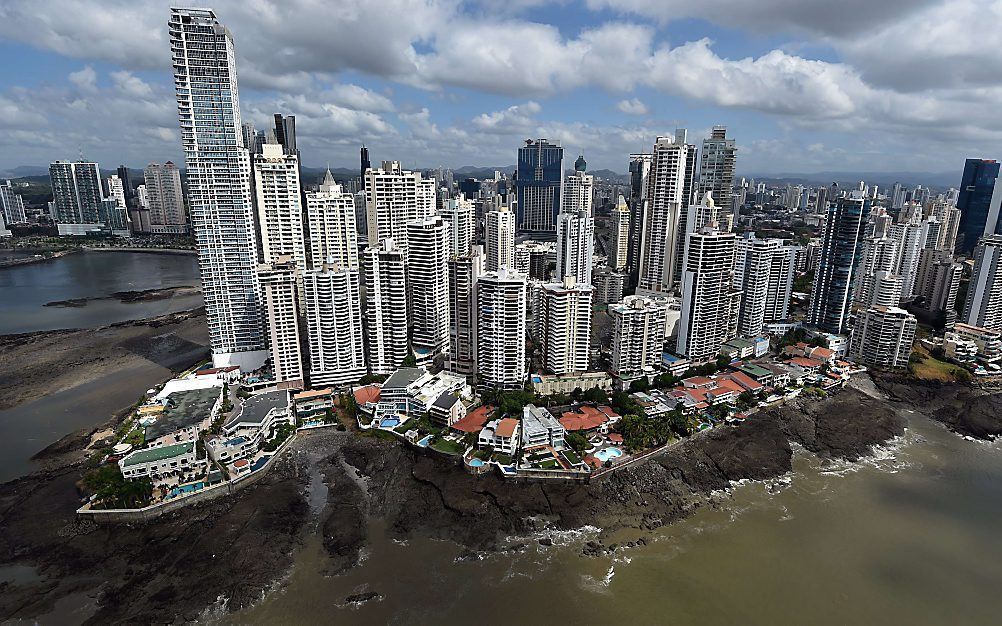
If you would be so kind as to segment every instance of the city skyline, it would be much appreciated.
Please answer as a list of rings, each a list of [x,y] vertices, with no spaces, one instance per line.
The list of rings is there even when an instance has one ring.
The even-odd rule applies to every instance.
[[[263,128],[276,109],[298,116],[305,166],[354,167],[360,142],[370,147],[375,161],[397,158],[406,167],[506,166],[514,163],[514,149],[528,136],[560,140],[570,158],[584,152],[592,169],[626,170],[626,154],[648,149],[656,135],[687,126],[693,139],[702,140],[716,123],[729,126],[741,149],[737,174],[859,170],[956,171],[967,156],[990,158],[999,133],[991,128],[989,103],[999,91],[990,43],[1000,37],[976,17],[994,11],[983,1],[860,4],[834,12],[814,3],[775,2],[755,7],[721,1],[699,7],[669,6],[651,9],[616,0],[542,6],[530,1],[490,12],[484,4],[432,1],[386,9],[348,3],[334,8],[322,34],[308,19],[319,9],[306,2],[279,5],[217,2],[213,7],[235,33],[245,118]],[[11,1],[0,13],[0,42],[10,71],[0,85],[0,126],[6,127],[0,168],[42,164],[79,153],[109,165],[180,161],[163,16],[169,3],[101,4],[119,16],[114,20],[85,20],[97,7],[91,2],[76,2],[39,15],[36,7]],[[950,40],[951,46],[923,45],[929,39]]]

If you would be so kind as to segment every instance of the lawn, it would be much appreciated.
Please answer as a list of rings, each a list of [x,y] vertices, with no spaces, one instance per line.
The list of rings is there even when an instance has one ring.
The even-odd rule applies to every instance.
[[[443,439],[440,439],[431,443],[430,447],[436,450],[447,454],[458,455],[463,453],[465,449],[463,445],[460,443]]]
[[[909,363],[909,369],[914,376],[919,379],[933,381],[951,382],[957,379],[956,371],[964,369],[957,365],[939,360],[932,356],[923,347],[916,347],[912,359]],[[915,358],[915,354],[921,355],[925,358]]]

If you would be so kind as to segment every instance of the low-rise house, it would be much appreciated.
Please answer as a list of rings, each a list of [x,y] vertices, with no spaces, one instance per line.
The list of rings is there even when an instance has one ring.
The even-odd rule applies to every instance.
[[[371,417],[374,415],[381,398],[381,385],[377,384],[371,384],[354,388],[352,392],[360,412]]]
[[[675,377],[682,376],[692,365],[691,361],[681,356],[672,354],[668,352],[662,352],[661,369]]]
[[[480,432],[478,439],[478,447],[482,449],[490,446],[497,452],[513,456],[518,449],[520,441],[521,425],[519,420],[511,418],[503,418],[490,421]]]
[[[732,367],[738,371],[745,374],[756,381],[763,385],[769,385],[773,384],[774,374],[773,370],[767,368],[757,362],[752,362],[748,363],[742,363],[736,364]]]
[[[714,387],[716,383],[714,378],[702,376],[694,376],[681,380],[683,387],[690,389],[708,389]]]
[[[466,415],[466,407],[459,397],[451,393],[444,393],[437,398],[433,403],[429,412],[431,421],[442,426],[449,427],[456,423]]]
[[[203,467],[206,461],[197,459],[197,450],[195,442],[191,441],[183,443],[144,449],[135,451],[127,455],[118,462],[123,476],[128,479],[135,479],[147,477],[157,479]]]
[[[328,411],[334,411],[334,390],[331,388],[321,388],[323,389],[309,390],[298,393],[293,396],[293,402],[297,418],[302,421],[324,417]]]
[[[756,342],[745,338],[734,338],[721,345],[720,352],[726,355],[731,359],[743,359],[756,357]]]
[[[979,357],[986,361],[990,362],[998,360],[1002,357],[1002,334],[998,331],[957,322],[954,326],[953,333],[963,340],[973,341],[977,347]]]
[[[787,355],[803,357],[827,363],[832,362],[836,357],[835,352],[828,348],[817,346],[812,346],[803,342],[784,347],[783,353]]]
[[[250,450],[257,450],[261,444],[271,438],[275,429],[282,424],[295,424],[295,418],[290,405],[289,392],[284,390],[276,390],[253,395],[244,400],[238,412],[223,428],[224,436],[231,438],[242,436],[249,442],[240,446],[248,445]]]
[[[727,379],[737,384],[745,391],[756,393],[763,389],[764,385],[744,373],[739,371],[718,374],[717,379]]]
[[[235,460],[250,457],[259,449],[260,439],[240,435],[233,437],[215,437],[206,442],[207,453],[212,460],[222,463],[230,463]]]
[[[563,448],[565,444],[565,429],[560,423],[547,409],[529,404],[523,410],[522,425],[522,445],[523,449],[541,446],[549,446],[558,450]]]
[[[821,361],[805,357],[794,357],[789,359],[788,363],[799,367],[814,375],[818,374],[825,363]]]
[[[611,391],[613,387],[613,380],[611,375],[605,372],[584,372],[586,373],[561,375],[531,374],[530,379],[534,392],[541,395],[569,394],[576,389],[586,391],[590,389],[597,388],[607,391]]]
[[[759,361],[754,364],[761,368],[771,372],[771,386],[778,388],[784,387],[790,384],[790,371],[782,364],[770,361]]]
[[[483,429],[495,411],[495,407],[491,405],[483,405],[478,407],[456,422],[451,425],[451,429],[465,434],[478,433]]]
[[[638,392],[630,395],[642,408],[646,418],[658,418],[666,415],[677,407],[683,401],[669,394],[667,394],[659,390],[653,390],[649,392]]]
[[[976,360],[979,350],[976,342],[969,339],[965,339],[960,335],[954,332],[946,332],[943,341],[943,350],[947,358],[960,363],[971,363]]]
[[[157,396],[159,400],[157,405],[162,409],[159,414],[147,413],[139,422],[144,425],[144,440],[148,446],[156,446],[169,445],[196,440],[202,432],[206,430],[218,414],[222,404],[222,384],[203,388],[174,391],[165,396],[161,394]]]
[[[608,406],[595,407],[588,405],[579,406],[576,411],[569,411],[562,413],[559,422],[567,432],[584,432],[597,431],[603,433],[607,433],[610,425],[618,421],[621,417]]]
[[[436,400],[443,394],[452,394],[472,400],[473,393],[464,376],[443,372],[432,374],[422,367],[399,368],[383,383],[380,393],[380,400],[377,409],[377,415],[385,413],[402,413],[410,415],[418,415],[429,411]]]

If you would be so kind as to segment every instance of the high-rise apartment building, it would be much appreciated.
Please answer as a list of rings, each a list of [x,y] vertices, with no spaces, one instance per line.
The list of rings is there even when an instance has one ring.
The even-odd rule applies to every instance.
[[[586,173],[587,164],[583,156],[579,156],[574,165],[574,172],[566,177],[561,198],[561,212],[574,214],[582,211],[591,216],[593,211],[593,189],[594,185],[593,176]]]
[[[490,388],[503,389],[522,389],[527,375],[527,368],[525,344],[527,308],[526,276],[503,267],[495,272],[487,272],[479,277],[476,284],[477,318],[477,371],[480,384]]]
[[[643,220],[637,292],[656,294],[670,292],[678,278],[675,274],[674,256],[677,245],[682,204],[685,200],[686,178],[689,148],[685,141],[685,131],[677,129],[675,137],[658,137],[655,142],[648,179],[648,188]]]
[[[260,291],[256,273],[259,257],[252,193],[250,156],[243,142],[233,38],[210,9],[172,8],[168,27],[183,148],[185,152],[191,222],[197,245],[202,286],[214,365],[239,365],[245,371],[257,370],[267,357]]]
[[[989,224],[989,213],[996,182],[999,176],[1000,163],[996,160],[974,159],[966,159],[956,206],[961,212],[956,245],[956,253],[970,256],[982,235],[996,232],[996,223]]]
[[[796,246],[786,246],[782,239],[758,239],[751,232],[736,240],[736,246],[733,287],[741,292],[741,297],[738,321],[738,334],[747,337],[757,337],[763,334],[765,324],[787,319],[795,270]]]
[[[390,374],[401,366],[409,354],[408,335],[408,297],[405,256],[396,246],[392,237],[380,241],[378,245],[365,250],[363,267],[366,293],[365,299],[366,339],[368,360],[371,374]]]
[[[644,240],[644,233],[649,175],[653,155],[644,153],[630,155],[629,171],[630,175],[630,228],[627,267],[630,277],[630,285],[634,286],[638,284],[641,262],[642,243]]]
[[[320,265],[317,269],[307,271],[303,276],[310,384],[314,387],[346,384],[357,380],[367,373],[364,343],[363,310],[360,289],[360,276],[358,267]]]
[[[969,284],[963,311],[960,321],[965,324],[998,331],[1002,329],[1002,235],[989,235],[983,237],[974,250],[975,263]]]
[[[91,231],[100,230],[106,227],[104,197],[98,163],[84,161],[76,162],[57,161],[50,164],[49,173],[53,196],[50,206],[50,215],[56,224],[60,235],[83,235]]]
[[[23,199],[20,194],[15,193],[10,180],[0,184],[0,212],[5,220],[6,224],[23,223],[27,221]]]
[[[519,232],[544,233],[555,233],[557,216],[560,212],[563,189],[563,147],[546,139],[530,140],[518,149],[517,167],[514,180],[517,202],[517,227]]]
[[[473,202],[462,196],[447,199],[439,212],[439,216],[449,225],[449,248],[448,257],[469,255],[476,241],[476,225],[475,208]]]
[[[354,198],[335,182],[329,168],[317,192],[306,192],[307,217],[308,221],[310,260],[311,267],[317,268],[325,264],[335,267],[346,268],[359,268],[358,237]]]
[[[902,277],[902,297],[906,299],[913,295],[916,275],[920,255],[925,243],[925,230],[921,224],[907,223],[909,224],[893,224],[890,229],[890,235],[897,245],[897,252],[895,272]]]
[[[696,362],[711,360],[717,357],[721,345],[737,335],[737,316],[741,293],[733,288],[733,278],[735,247],[735,234],[730,232],[722,232],[711,227],[705,227],[701,231],[689,234],[686,249],[686,261],[682,277],[682,302],[678,336],[677,352]]]
[[[419,364],[430,364],[436,355],[448,352],[450,332],[449,313],[449,285],[448,262],[450,254],[450,228],[441,216],[436,215],[412,222],[407,227],[410,249],[407,258],[407,272],[408,298],[412,313],[412,336],[413,350]]]
[[[865,309],[872,305],[876,299],[876,283],[878,274],[895,274],[898,264],[898,241],[888,236],[875,236],[866,238],[862,243],[860,250],[860,259],[854,278],[855,284],[853,290],[853,304]],[[900,303],[895,301],[891,305],[896,306]]]
[[[304,372],[299,331],[300,324],[298,294],[298,286],[300,278],[298,266],[291,256],[281,256],[271,262],[262,264],[257,268],[262,294],[262,299],[268,330],[269,347],[275,383],[287,383],[294,388],[304,388]]]
[[[841,333],[846,329],[856,278],[856,273],[861,257],[861,246],[872,202],[858,191],[847,196],[834,199],[830,202],[822,238],[822,245],[810,300],[808,322],[824,330],[833,333]]]
[[[556,278],[561,281],[568,276],[574,277],[575,281],[581,284],[590,284],[593,265],[594,229],[594,219],[591,214],[583,210],[579,210],[575,213],[561,213],[558,217],[557,227],[556,264]]]
[[[262,246],[262,261],[269,263],[282,256],[288,256],[293,259],[300,273],[307,269],[306,245],[303,224],[303,209],[301,200],[298,159],[295,154],[287,154],[282,144],[269,141],[262,145],[260,154],[255,154],[253,159],[255,195]]]
[[[627,268],[630,245],[630,233],[631,211],[624,197],[620,195],[612,212],[611,221],[611,235],[608,253],[608,266],[616,270],[623,270]]]
[[[572,276],[567,276],[560,282],[542,285],[539,295],[539,317],[538,324],[543,353],[543,365],[548,372],[559,375],[587,371],[590,361],[590,346],[593,287],[588,284],[578,284]]]
[[[666,299],[658,299],[635,295],[625,297],[621,303],[609,305],[608,311],[613,320],[612,373],[616,376],[627,380],[656,374],[663,355],[669,306]]]
[[[379,169],[368,169],[365,176],[366,208],[369,247],[375,247],[384,238],[393,238],[397,248],[406,255],[408,251],[407,224],[435,214],[436,203],[435,184],[434,179],[426,179],[418,172],[403,170],[398,161],[384,161]]]
[[[108,177],[106,180],[108,195],[107,199],[113,201],[118,209],[126,210],[127,208],[124,184],[117,174],[115,174]]]
[[[939,234],[939,238],[936,247],[941,250],[948,250],[952,252],[955,248],[960,224],[961,214],[960,210],[955,206],[944,200],[938,200],[931,203],[926,212],[925,216],[935,218],[940,225]]]
[[[504,267],[515,269],[514,263],[515,245],[515,214],[505,205],[487,213],[485,219],[485,272],[495,272]]]
[[[907,368],[917,326],[916,318],[908,312],[896,307],[876,305],[869,308],[860,314],[852,331],[849,349],[849,356],[858,362],[872,366],[890,368]]]
[[[179,168],[171,161],[161,164],[154,162],[148,164],[144,171],[144,183],[147,196],[147,207],[149,211],[149,231],[156,234],[186,234],[188,230],[184,196]]]
[[[962,273],[962,265],[953,261],[952,250],[930,249],[923,249],[921,255],[915,285],[915,294],[920,300],[922,307],[930,311],[945,311],[947,316],[946,320],[947,324],[956,319],[954,310]]]
[[[481,246],[474,246],[469,254],[454,256],[448,261],[449,279],[450,359],[448,368],[454,372],[467,375],[476,373],[477,347],[476,343],[477,321],[477,305],[475,297],[476,282],[483,271],[483,252]]]
[[[714,126],[711,132],[711,136],[703,141],[700,165],[699,188],[699,195],[702,196],[709,191],[717,205],[725,210],[730,210],[734,212],[736,222],[740,207],[734,205],[733,198],[734,174],[737,148],[734,140],[726,138],[726,126]]]

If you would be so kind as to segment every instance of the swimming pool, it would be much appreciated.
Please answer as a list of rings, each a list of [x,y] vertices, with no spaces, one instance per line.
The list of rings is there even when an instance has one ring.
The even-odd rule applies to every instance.
[[[394,428],[400,424],[399,418],[395,417],[385,417],[380,422],[380,427],[385,428]]]
[[[433,437],[433,435],[428,435],[416,443],[420,447],[428,447]]]
[[[189,484],[173,488],[170,492],[166,499],[172,498],[182,494],[189,494],[202,489],[206,486],[204,482],[197,482],[199,483]]]
[[[622,456],[624,452],[618,448],[612,447],[606,447],[594,453],[595,458],[604,463],[605,461]]]
[[[469,461],[469,465],[472,467],[481,467],[485,464],[484,463],[481,459],[477,458],[474,458]]]

